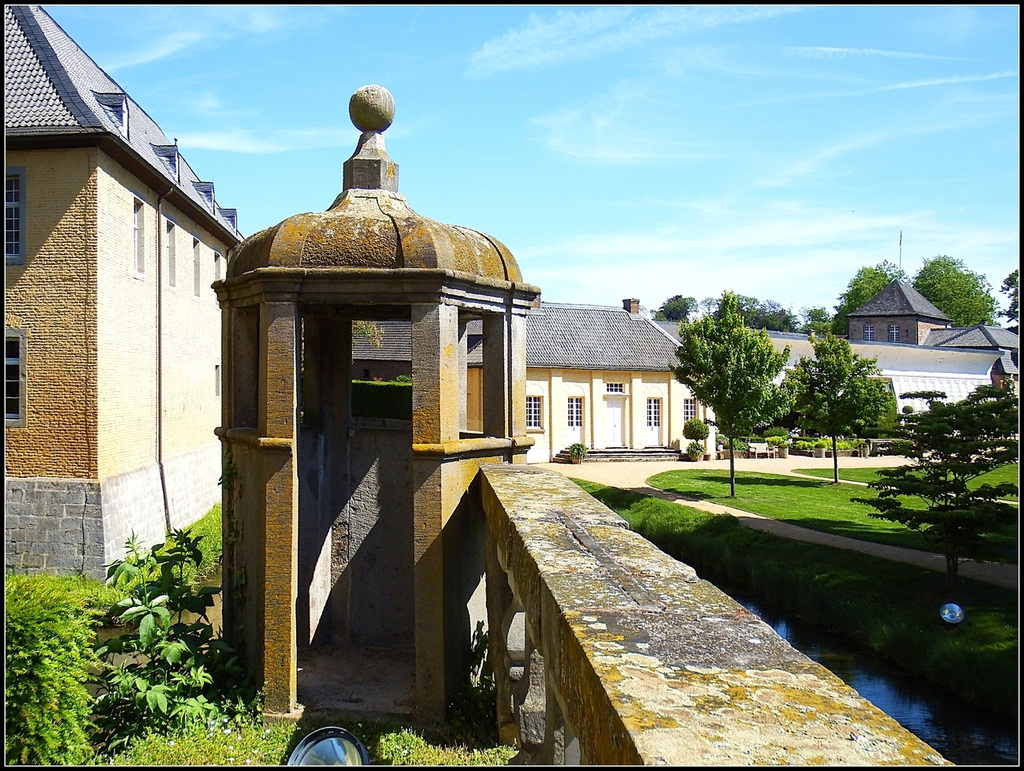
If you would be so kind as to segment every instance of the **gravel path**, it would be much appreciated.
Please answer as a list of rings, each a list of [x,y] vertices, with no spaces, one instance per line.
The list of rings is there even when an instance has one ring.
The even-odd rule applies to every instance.
[[[746,526],[796,540],[848,549],[945,572],[945,563],[943,555],[869,542],[823,533],[711,502],[691,499],[651,487],[645,480],[658,473],[670,470],[691,469],[694,463],[676,461],[615,462],[585,462],[581,464],[535,464],[568,476],[672,500],[715,513],[727,513],[737,518]],[[832,458],[819,459],[803,456],[791,456],[785,459],[736,459],[736,471],[759,471],[769,473],[798,475],[792,471],[797,468],[833,468]],[[993,563],[963,562],[959,568],[959,575],[1012,589],[1018,588],[1018,566]],[[896,457],[879,456],[864,458],[839,458],[840,468],[892,466],[904,461]],[[729,460],[699,462],[699,469],[729,469]]]

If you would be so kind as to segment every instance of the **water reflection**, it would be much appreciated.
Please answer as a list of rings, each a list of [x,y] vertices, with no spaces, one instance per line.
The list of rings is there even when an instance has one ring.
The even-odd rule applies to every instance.
[[[853,649],[841,639],[794,619],[788,619],[758,599],[722,586],[723,590],[752,612],[759,616],[793,646],[837,675],[866,699],[885,712],[956,765],[1018,765],[1019,743],[1018,727],[994,714],[988,713],[894,666],[873,659],[861,651]]]

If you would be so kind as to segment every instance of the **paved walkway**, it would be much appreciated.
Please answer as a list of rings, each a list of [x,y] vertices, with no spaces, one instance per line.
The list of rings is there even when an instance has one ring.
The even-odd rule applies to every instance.
[[[652,487],[645,482],[648,478],[663,471],[699,468],[708,469],[729,469],[729,460],[693,463],[676,461],[611,462],[585,462],[581,464],[535,464],[564,475],[663,498],[715,513],[727,513],[737,518],[746,526],[796,540],[848,549],[889,559],[901,561],[945,573],[945,560],[941,554],[872,543],[821,532],[783,522],[712,502],[691,499]],[[792,471],[796,468],[833,468],[832,458],[820,459],[803,456],[791,456],[785,459],[736,459],[736,470],[798,475]],[[961,562],[959,575],[1012,589],[1018,588],[1018,566],[993,563]],[[839,458],[840,468],[891,466],[904,461],[899,458],[880,456],[864,458]]]

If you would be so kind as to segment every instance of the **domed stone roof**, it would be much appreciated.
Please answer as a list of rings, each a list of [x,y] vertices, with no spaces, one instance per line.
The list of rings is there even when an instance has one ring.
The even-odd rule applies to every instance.
[[[349,112],[354,124],[363,132],[353,156],[345,163],[344,189],[327,212],[297,214],[244,240],[235,250],[229,263],[228,277],[238,276],[262,267],[407,269],[420,268],[451,270],[486,278],[520,283],[523,279],[515,259],[506,246],[493,237],[465,227],[442,224],[417,214],[397,191],[397,165],[386,154],[382,133],[391,123],[395,107],[390,92],[379,86],[365,86],[352,95]]]

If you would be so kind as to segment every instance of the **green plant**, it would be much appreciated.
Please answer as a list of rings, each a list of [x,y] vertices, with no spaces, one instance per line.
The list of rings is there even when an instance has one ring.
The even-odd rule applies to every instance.
[[[694,441],[686,447],[686,453],[691,460],[696,460],[702,457],[705,453],[704,447],[700,442]]]
[[[771,446],[778,448],[787,448],[791,445],[787,435],[766,435],[766,442]]]
[[[581,460],[587,456],[588,452],[588,448],[583,444],[578,442],[572,444],[567,448],[570,456],[575,459]]]
[[[93,754],[88,730],[92,701],[85,685],[89,668],[95,661],[91,648],[99,613],[88,608],[81,593],[70,587],[68,580],[54,577],[9,575],[5,579],[5,634],[6,650],[5,673],[5,756],[7,764],[72,765],[87,762]]]
[[[684,423],[683,432],[684,438],[692,440],[701,441],[706,440],[710,433],[710,428],[704,421],[695,417],[688,420]]]
[[[788,429],[781,427],[772,427],[763,431],[763,435],[767,441],[774,437],[788,437],[789,433]]]
[[[110,564],[107,578],[113,585],[129,587],[129,595],[110,608],[110,615],[129,630],[96,646],[96,655],[106,663],[92,681],[100,688],[96,706],[97,742],[106,753],[117,750],[148,730],[182,729],[242,713],[252,707],[252,694],[233,649],[215,636],[206,613],[220,587],[194,587],[189,580],[189,564],[194,571],[202,562],[201,537],[176,529],[166,543],[142,550],[133,536],[126,544],[127,556]],[[114,657],[123,660],[115,666]]]
[[[1002,500],[1019,492],[1015,482],[973,485],[977,477],[1018,461],[1019,402],[1015,394],[991,385],[978,387],[962,401],[943,402],[944,394],[936,392],[919,392],[908,396],[928,399],[928,410],[904,416],[897,438],[881,453],[909,457],[914,463],[880,471],[878,480],[868,485],[878,493],[877,498],[857,500],[874,508],[870,516],[901,523],[939,544],[944,554],[949,584],[956,585],[961,558],[983,558],[989,556],[980,535],[998,530],[1018,520],[1018,508]]]
[[[823,441],[816,441],[812,444],[814,449],[827,449],[827,443]]]

